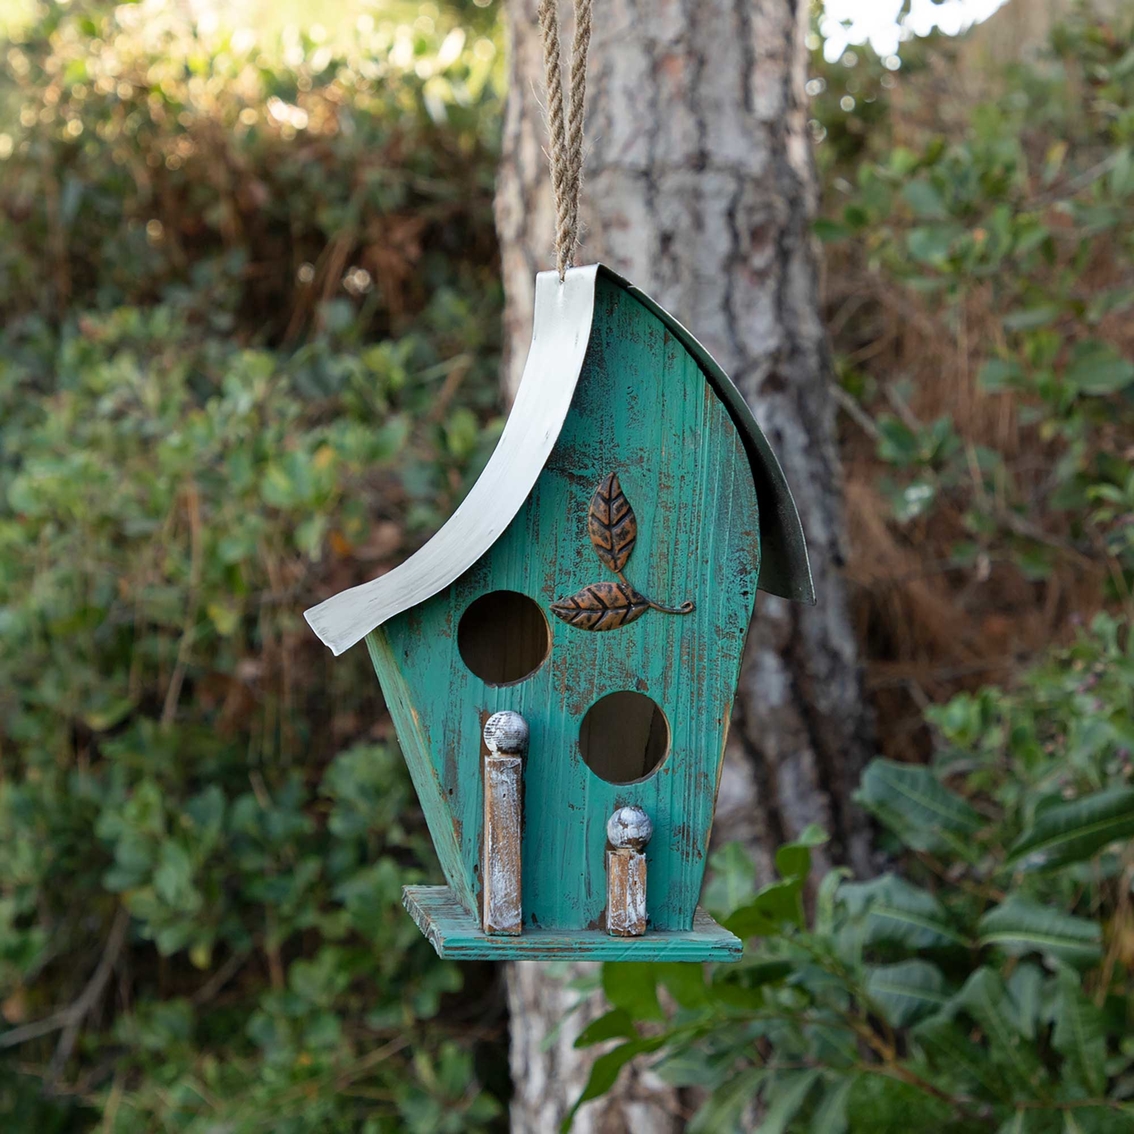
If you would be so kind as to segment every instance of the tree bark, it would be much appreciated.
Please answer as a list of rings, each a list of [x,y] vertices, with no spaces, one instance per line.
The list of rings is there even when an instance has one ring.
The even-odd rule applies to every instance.
[[[715,838],[744,840],[767,876],[775,847],[815,821],[833,836],[816,869],[840,862],[869,873],[868,831],[850,798],[869,751],[870,734],[844,580],[843,520],[826,336],[820,319],[817,266],[810,228],[816,197],[805,97],[809,3],[804,0],[608,0],[596,6],[589,72],[582,243],[576,262],[603,261],[644,289],[690,328],[736,381],[785,468],[807,535],[819,604],[807,609],[762,594],[743,670],[718,806]],[[543,62],[534,0],[510,0],[511,82],[497,195],[497,217],[505,284],[505,386],[513,393],[530,341],[535,272],[553,267],[553,210],[545,149]],[[553,1129],[585,1080],[592,1054],[571,1049],[574,1021],[547,1048],[544,1041],[578,997],[538,969],[512,965],[508,988],[513,1022],[514,1133],[539,1134]],[[611,1134],[681,1130],[679,1099],[645,1073],[631,1069],[608,1097],[584,1108],[576,1129]],[[658,1088],[647,1120],[643,1091]],[[563,10],[565,40],[571,33],[569,14]]]

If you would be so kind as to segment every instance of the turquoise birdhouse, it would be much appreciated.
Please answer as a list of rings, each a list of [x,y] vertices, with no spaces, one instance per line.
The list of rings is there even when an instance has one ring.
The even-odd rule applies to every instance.
[[[305,614],[317,634],[337,654],[365,639],[443,869],[446,885],[405,889],[405,906],[441,956],[460,958],[729,960],[738,956],[742,944],[698,907],[732,704],[757,589],[802,602],[814,601],[803,531],[779,464],[737,390],[713,359],[678,322],[632,285],[602,266],[538,275],[532,344],[517,398],[495,452],[462,505],[429,543],[389,574],[326,600]]]

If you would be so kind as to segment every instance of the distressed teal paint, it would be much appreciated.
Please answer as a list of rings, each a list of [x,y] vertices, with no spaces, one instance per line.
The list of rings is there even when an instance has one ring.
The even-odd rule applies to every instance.
[[[375,671],[379,678],[388,707],[395,722],[401,747],[444,874],[455,896],[469,909],[475,908],[479,886],[474,885],[476,878],[465,869],[458,828],[453,822],[450,797],[440,779],[438,766],[434,761],[428,717],[423,719],[414,706],[412,696],[382,626],[367,636],[366,642]],[[476,774],[479,783],[479,759],[476,759]]]
[[[612,937],[593,930],[527,928],[519,938],[485,935],[476,916],[466,911],[447,887],[405,887],[403,904],[440,956],[460,960],[487,960],[518,959],[547,961],[584,958],[606,961],[736,961],[744,949],[741,941],[698,908],[691,929],[649,933],[639,938]]]
[[[506,708],[521,712],[532,732],[525,765],[524,925],[567,930],[594,929],[599,940],[605,903],[605,821],[617,806],[637,803],[651,816],[655,832],[648,849],[648,916],[653,930],[690,931],[699,897],[727,727],[759,574],[759,518],[751,467],[738,431],[692,355],[655,314],[615,282],[599,275],[591,342],[571,411],[551,457],[524,507],[491,550],[448,589],[384,625],[370,640],[371,650],[451,887],[472,913],[479,890],[482,797],[480,732],[485,715]],[[553,648],[545,664],[527,680],[507,687],[486,687],[461,662],[455,638],[460,615],[474,599],[494,589],[516,590],[533,598],[543,608],[589,583],[613,578],[594,553],[586,532],[588,501],[601,478],[614,470],[638,518],[638,543],[624,573],[634,586],[661,604],[697,603],[695,613],[681,617],[652,611],[622,629],[597,633],[572,628],[548,613]],[[651,696],[667,714],[672,734],[670,754],[658,771],[641,783],[616,787],[599,779],[583,764],[578,747],[579,722],[595,700],[617,690],[638,690]]]

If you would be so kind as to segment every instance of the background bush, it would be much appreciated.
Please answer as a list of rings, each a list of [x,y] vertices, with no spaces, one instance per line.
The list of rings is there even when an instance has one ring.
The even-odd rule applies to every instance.
[[[900,69],[860,47],[830,66],[817,60],[813,128],[825,183],[824,217],[817,227],[827,253],[826,310],[838,357],[852,550],[851,576],[858,584],[860,628],[883,727],[879,741],[889,757],[927,760],[934,747],[924,707],[989,681],[1006,682],[1105,608],[1131,618],[1134,577],[1134,344],[1130,332],[1134,287],[1134,60],[1131,16],[1115,26],[1081,14],[1057,29],[1036,61],[988,70],[973,62],[980,46],[935,39],[904,44]]]
[[[199,29],[148,7],[50,6],[6,44],[0,102],[0,964],[0,1110],[17,1130],[218,1131],[475,1130],[497,1125],[507,1084],[493,971],[441,964],[400,909],[400,887],[435,868],[412,791],[365,664],[332,665],[299,616],[312,599],[364,578],[413,550],[474,478],[495,437],[499,293],[491,210],[499,88],[495,19],[479,10],[407,10],[408,24],[365,22],[343,48],[293,36],[276,45]]]

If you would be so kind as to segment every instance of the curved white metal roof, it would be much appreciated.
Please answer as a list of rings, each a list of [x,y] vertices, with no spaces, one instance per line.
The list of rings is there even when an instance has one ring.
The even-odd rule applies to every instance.
[[[616,282],[664,322],[698,362],[706,379],[725,405],[740,433],[750,460],[760,511],[762,558],[759,589],[809,604],[815,599],[804,536],[796,508],[779,463],[737,389],[704,347],[673,317],[627,281],[600,264],[569,270],[562,282],[554,270],[537,274],[532,342],[517,396],[501,437],[485,469],[459,508],[430,541],[396,568],[374,580],[339,593],[305,612],[305,617],[322,641],[338,656],[388,619],[430,598],[457,579],[494,545],[523,505],[550,456],[565,421],[580,375],[592,328],[596,279],[599,272]]]
[[[305,617],[318,636],[338,656],[387,620],[421,602],[448,586],[493,546],[523,505],[548,459],[562,429],[580,375],[592,325],[597,265],[570,270],[562,283],[555,271],[537,274],[532,342],[517,396],[500,439],[486,467],[464,501],[432,539],[399,566],[376,579],[337,594],[305,612]]]

